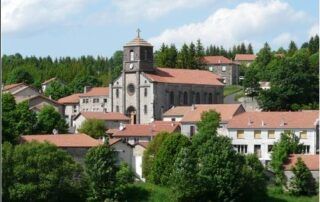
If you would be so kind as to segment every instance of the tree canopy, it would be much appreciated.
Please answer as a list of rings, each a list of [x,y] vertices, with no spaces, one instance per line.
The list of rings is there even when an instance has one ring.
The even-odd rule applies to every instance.
[[[89,120],[84,121],[78,130],[80,131],[78,132],[84,133],[92,137],[97,139],[100,138],[104,137],[106,134],[106,129],[104,121],[100,120],[93,119],[89,119]]]
[[[66,133],[68,128],[66,122],[62,116],[56,111],[54,107],[48,105],[41,109],[37,116],[38,118],[37,125],[37,129],[39,133],[46,134],[52,134],[53,130],[54,129],[58,130],[59,133]]]

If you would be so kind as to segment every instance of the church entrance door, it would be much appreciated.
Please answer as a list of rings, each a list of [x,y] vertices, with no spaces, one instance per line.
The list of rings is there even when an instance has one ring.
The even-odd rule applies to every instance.
[[[136,124],[136,109],[132,106],[131,106],[127,108],[127,116],[129,116],[131,120],[131,124]]]

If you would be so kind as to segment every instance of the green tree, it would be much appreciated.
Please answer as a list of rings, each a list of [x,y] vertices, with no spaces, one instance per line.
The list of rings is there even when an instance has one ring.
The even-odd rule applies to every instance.
[[[196,201],[197,198],[199,193],[200,187],[198,186],[197,177],[195,177],[195,176],[197,172],[197,160],[194,155],[194,152],[188,147],[181,149],[177,157],[173,166],[173,171],[170,177],[170,183],[172,191],[174,198],[178,201]]]
[[[83,122],[79,129],[79,132],[84,133],[92,137],[97,139],[105,136],[106,134],[106,129],[104,121],[100,120],[92,119],[90,119]]]
[[[113,80],[119,77],[121,73],[123,68],[122,69],[123,63],[123,51],[119,51],[121,50],[115,52],[110,60],[110,64],[109,64],[112,69],[112,80]]]
[[[189,62],[189,49],[188,45],[184,44],[183,45],[181,49],[178,54],[178,64],[177,64],[179,68],[188,68],[190,63]]]
[[[117,194],[116,198],[120,201],[126,201],[124,200],[129,199],[125,197],[129,197],[131,196],[126,196],[126,192],[128,191],[128,186],[134,182],[134,174],[129,165],[125,163],[121,163],[119,168],[116,174],[116,190],[115,190]]]
[[[155,183],[155,184],[168,185],[170,177],[171,172],[172,174],[173,169],[173,165],[177,156],[181,149],[189,145],[190,143],[189,139],[185,136],[181,134],[177,133],[173,133],[167,138],[164,141],[161,145],[157,154],[155,157],[151,172],[151,181]]]
[[[37,131],[36,130],[37,117],[35,112],[29,110],[29,102],[28,104],[27,100],[16,105],[15,114],[17,119],[15,125],[15,129],[17,134],[20,135],[25,135],[32,134]]]
[[[65,121],[61,115],[56,111],[54,107],[50,106],[45,106],[38,114],[37,119],[38,117],[37,128],[38,132],[42,133],[43,134],[50,134],[53,132],[53,128],[54,129],[58,130],[59,133],[66,133],[68,128],[68,127]]]
[[[188,68],[195,69],[197,68],[196,50],[196,48],[193,42],[191,42],[189,46],[189,53],[188,51],[189,55],[189,63]]]
[[[33,142],[20,145],[18,145],[14,148],[7,145],[3,148],[3,166],[5,169],[6,174],[11,174],[11,176],[7,176],[4,184],[4,197],[10,201],[81,201],[82,192],[80,180],[74,178],[77,176],[81,176],[81,167],[73,161],[72,157],[64,151],[59,149],[55,146],[47,143],[39,143]]]
[[[17,68],[13,70],[12,71],[9,75],[8,78],[9,79],[5,82],[9,84],[12,83],[22,83],[31,84],[35,81],[34,80],[31,74],[27,71],[21,68]]]
[[[85,160],[85,170],[88,176],[89,186],[89,201],[104,201],[107,199],[114,199],[116,196],[116,175],[117,169],[115,165],[116,161],[114,151],[107,145],[105,144],[100,146],[96,147],[90,149],[87,154]]]
[[[283,164],[287,159],[288,155],[294,153],[300,153],[302,148],[302,144],[299,144],[299,139],[294,133],[290,132],[286,133],[281,134],[281,137],[279,141],[274,144],[272,149],[270,165],[272,169],[275,174],[275,180],[276,184],[281,185],[285,183],[285,178],[283,170]]]
[[[293,55],[298,49],[297,46],[294,41],[290,41],[289,48],[288,49],[288,53],[289,55]]]
[[[250,42],[247,49],[247,53],[249,54],[253,54],[254,52],[253,53],[253,48]]]
[[[96,77],[88,75],[84,75],[78,74],[80,75],[76,76],[70,84],[69,87],[70,88],[72,92],[76,93],[83,92],[83,90],[85,86],[89,86],[93,87],[95,86],[99,86],[101,85],[101,81],[99,81]]]
[[[204,134],[209,137],[211,136],[215,136],[216,134],[216,130],[219,126],[220,118],[220,114],[216,112],[213,110],[208,110],[210,111],[206,111],[201,114],[201,121],[200,121],[196,124],[198,129],[198,132],[202,134]]]
[[[257,95],[260,89],[259,79],[258,76],[258,72],[257,67],[256,69],[253,65],[245,71],[245,75],[243,83],[243,85],[247,94],[252,97]]]
[[[142,168],[144,178],[148,181],[150,181],[150,174],[155,157],[158,153],[159,149],[165,140],[166,139],[170,136],[170,133],[164,132],[160,132],[162,133],[157,134],[149,143],[143,155]]]
[[[14,98],[12,94],[8,93],[4,93],[2,96],[2,142],[4,142],[9,141],[7,142],[13,143],[17,142],[18,135],[17,134],[15,128],[16,120],[16,115],[15,111],[16,107],[16,103]]]
[[[14,183],[13,178],[14,180],[13,171],[14,166],[13,163],[13,159],[14,147],[8,142],[6,142],[2,144],[2,200],[5,201],[9,201],[10,199],[9,187],[12,187],[13,183]]]
[[[319,37],[320,36],[316,35],[315,36],[310,38],[309,42],[309,46],[308,47],[312,55],[313,54],[319,52]]]
[[[290,179],[290,183],[289,190],[291,194],[300,196],[301,195],[313,195],[317,193],[316,183],[314,178],[313,177],[311,172],[307,167],[301,158],[302,157],[298,157],[298,159],[295,165],[292,169],[294,176]]]
[[[55,100],[57,100],[70,94],[70,91],[67,86],[64,85],[57,81],[53,81],[46,89],[44,93],[46,96],[50,97]]]

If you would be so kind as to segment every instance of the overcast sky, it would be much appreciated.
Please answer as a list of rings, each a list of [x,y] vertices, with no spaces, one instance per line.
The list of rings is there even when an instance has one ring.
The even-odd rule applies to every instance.
[[[110,57],[117,50],[121,50],[123,45],[135,37],[137,28],[141,29],[141,37],[149,41],[157,48],[163,43],[175,43],[179,48],[182,44],[201,39],[205,46],[211,44],[222,45],[227,48],[242,42],[252,43],[256,52],[266,40],[275,50],[281,46],[286,48],[291,39],[296,41],[298,45],[307,40],[318,32],[318,0],[288,0],[284,1],[276,0],[243,1],[237,0],[108,0],[1,0],[1,20],[2,54],[13,54],[18,52],[24,55],[49,56],[55,57],[66,56],[97,55]]]

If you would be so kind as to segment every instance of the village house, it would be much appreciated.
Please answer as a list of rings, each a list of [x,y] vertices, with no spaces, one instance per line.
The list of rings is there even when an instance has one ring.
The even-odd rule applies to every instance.
[[[319,145],[319,111],[300,111],[298,112],[248,112],[242,113],[232,118],[229,122],[227,126],[229,136],[232,140],[232,143],[236,151],[246,154],[255,153],[264,164],[270,161],[272,148],[275,142],[279,140],[282,133],[291,131],[298,137],[300,138],[300,142],[304,144],[304,154],[314,154],[318,153]]]
[[[38,89],[34,88],[34,87],[24,83],[15,83],[17,84],[13,84],[5,85],[2,90],[3,93],[11,93],[15,98],[16,102],[20,102],[19,101],[28,97],[37,96],[35,95],[40,95],[40,93]]]
[[[80,109],[80,104],[79,106],[80,98],[81,93],[77,93],[59,99],[58,102],[64,106],[64,116],[67,123],[69,127],[72,127],[73,125],[73,119],[78,113],[79,115]]]
[[[109,87],[110,91],[111,111],[126,114],[134,120],[134,123],[149,123],[154,120],[162,120],[162,114],[173,106],[198,104],[203,103],[223,103],[223,89],[224,85],[219,81],[220,77],[208,71],[199,70],[160,68],[154,67],[153,54],[153,46],[149,43],[141,38],[138,33],[138,36],[130,42],[125,45],[123,49],[123,70],[121,75],[111,83]]]
[[[87,86],[83,88],[85,89],[83,94],[79,94],[80,100],[80,111],[83,112],[110,112],[111,110],[111,104],[109,96],[109,88],[107,87],[91,87]]]
[[[170,133],[175,132],[180,132],[180,127],[179,123],[175,122],[154,121],[154,122],[147,124],[121,124],[119,128],[109,129],[106,133],[112,138],[119,138],[132,145],[133,145],[139,142],[150,142],[158,133],[162,132],[166,132]]]
[[[239,64],[247,66],[247,67],[251,65],[254,60],[256,59],[256,55],[252,54],[236,54],[235,57],[234,61]]]
[[[237,115],[245,112],[245,110],[241,104],[219,104],[203,105],[194,105],[186,107],[187,106],[180,106],[174,107],[167,111],[164,115],[163,121],[175,120],[180,122],[181,126],[181,133],[189,137],[191,137],[197,133],[197,128],[196,124],[201,120],[201,114],[206,111],[213,110],[220,114],[221,118],[220,125],[218,129],[218,134],[223,135],[227,135],[227,124],[233,117]]]
[[[43,93],[46,91],[47,87],[53,83],[55,81],[56,81],[62,84],[62,82],[58,79],[55,77],[52,78],[45,81],[41,84],[41,89]]]
[[[237,85],[239,81],[239,65],[231,60],[223,56],[204,56],[201,61],[205,68],[214,73],[220,76],[223,83],[227,85]]]
[[[103,142],[92,138],[90,136],[81,133],[82,134],[48,134],[42,135],[44,134],[34,135],[23,135],[20,139],[21,143],[23,143],[35,141],[41,143],[47,142],[52,144],[63,150],[67,151],[74,159],[76,161],[80,163],[84,163],[84,159],[87,152],[90,148],[98,146],[103,144]]]
[[[46,106],[51,106],[61,115],[65,114],[64,113],[64,106],[59,103],[58,102],[47,97],[41,94],[38,95],[30,96],[20,99],[16,102],[19,103],[25,101],[27,101],[29,105],[29,109],[37,113],[38,112],[39,112]]]
[[[289,184],[290,180],[294,175],[292,171],[292,169],[295,165],[299,157],[302,160],[310,171],[314,179],[318,182],[319,182],[319,155],[313,155],[295,154],[291,154],[288,158],[286,162],[284,164],[284,173]]]
[[[130,118],[120,113],[116,112],[81,112],[73,118],[73,130],[74,128],[75,132],[78,132],[79,127],[80,128],[84,121],[92,119],[100,120],[104,121],[106,129],[114,128],[118,128],[119,127],[121,123],[128,123],[130,122]]]

